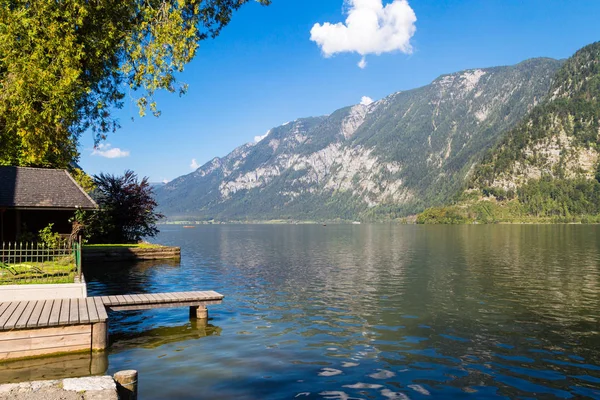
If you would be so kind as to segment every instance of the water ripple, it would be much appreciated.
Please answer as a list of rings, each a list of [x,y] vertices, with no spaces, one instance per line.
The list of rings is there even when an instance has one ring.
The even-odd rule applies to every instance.
[[[371,398],[421,399],[427,398],[472,399],[579,398],[600,399],[600,226],[483,226],[435,227],[375,225],[345,226],[229,226],[202,226],[192,230],[174,228],[158,237],[160,243],[182,245],[182,264],[147,263],[90,270],[87,274],[91,294],[109,294],[212,289],[226,294],[224,304],[210,308],[210,329],[198,335],[187,319],[187,310],[156,310],[115,314],[111,328],[113,347],[109,358],[111,371],[128,368],[138,369],[144,380],[139,397],[146,399],[181,398],[257,399],[306,398],[344,399]]]

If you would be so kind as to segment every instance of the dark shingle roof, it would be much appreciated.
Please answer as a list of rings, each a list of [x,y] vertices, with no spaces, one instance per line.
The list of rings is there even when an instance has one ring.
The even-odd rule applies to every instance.
[[[49,169],[22,167],[10,167],[0,167],[0,208],[39,208],[62,209],[74,209],[78,208],[87,209],[98,208],[96,204],[73,179],[66,170]]]

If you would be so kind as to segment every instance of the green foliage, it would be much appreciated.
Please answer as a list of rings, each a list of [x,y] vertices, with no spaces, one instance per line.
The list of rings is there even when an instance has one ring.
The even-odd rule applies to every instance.
[[[82,188],[88,194],[94,191],[96,187],[93,178],[82,170],[78,168],[74,168],[69,172],[73,178]]]
[[[40,241],[50,248],[56,248],[60,247],[61,243],[61,239],[59,233],[52,230],[54,225],[55,224],[51,223],[44,228],[39,231],[39,237]]]
[[[491,198],[484,198],[474,197],[475,191],[466,195],[458,205],[439,208],[429,209],[418,215],[417,221],[421,223],[452,223],[459,218],[447,218],[446,215],[458,215],[463,217],[466,223],[470,221],[487,224],[494,223],[570,223],[574,222],[589,223],[598,223],[600,219],[600,184],[597,180],[581,179],[556,179],[546,176],[540,179],[530,181],[518,189],[513,199],[502,199],[498,196]],[[495,190],[490,191],[482,190],[479,194],[483,195],[487,194],[491,196]]]
[[[553,179],[548,176],[538,180],[532,180],[518,189],[518,197],[519,201],[523,206],[526,213],[538,217],[564,217],[568,218],[572,216],[595,215],[600,214],[600,184],[597,180],[577,179],[570,180],[562,179]]]
[[[139,182],[136,174],[129,170],[122,176],[103,174],[94,176],[94,182],[97,188],[93,194],[101,210],[88,214],[82,214],[78,216],[86,227],[86,235],[90,243],[137,243],[144,237],[154,237],[158,232],[156,224],[163,216],[155,211],[156,205],[151,187],[146,176]]]
[[[496,198],[497,200],[502,201],[508,199],[513,199],[515,196],[515,191],[513,190],[508,190],[508,191],[502,188],[492,187],[484,187],[481,191],[484,196],[488,197],[492,196]]]
[[[457,209],[452,207],[433,207],[427,209],[417,216],[416,224],[462,224],[470,222],[468,218],[464,215]]]
[[[233,12],[249,0],[117,0],[95,1],[65,0],[0,0],[0,165],[18,165],[47,166],[65,168],[78,156],[77,145],[80,134],[87,129],[93,130],[98,142],[118,128],[118,122],[111,114],[112,109],[121,107],[126,92],[138,96],[137,102],[142,116],[149,109],[155,115],[159,114],[154,97],[156,90],[184,93],[187,85],[176,82],[176,75],[195,56],[199,41],[218,35],[222,28],[229,23]],[[268,4],[270,0],[258,0],[263,4]]]

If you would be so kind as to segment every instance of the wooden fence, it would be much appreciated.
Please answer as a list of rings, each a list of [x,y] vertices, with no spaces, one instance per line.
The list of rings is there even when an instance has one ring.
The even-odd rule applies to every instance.
[[[42,243],[2,243],[0,250],[0,285],[27,284],[72,283],[77,279],[81,280],[81,243],[77,242],[70,245],[64,241],[59,247],[49,247]]]

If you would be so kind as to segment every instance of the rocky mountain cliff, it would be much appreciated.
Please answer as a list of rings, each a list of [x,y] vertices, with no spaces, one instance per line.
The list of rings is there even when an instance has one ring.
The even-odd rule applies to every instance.
[[[341,109],[327,116],[304,118],[273,128],[260,142],[242,145],[223,158],[215,158],[192,173],[178,178],[155,190],[161,210],[172,219],[231,220],[287,218],[302,219],[374,219],[396,217],[420,211],[425,207],[445,203],[464,187],[469,173],[488,150],[495,144],[545,97],[552,85],[558,98],[562,90],[553,83],[553,78],[564,62],[551,59],[532,59],[513,66],[469,70],[441,76],[427,86],[394,94],[368,105],[361,104]]]
[[[504,134],[474,169],[469,184],[470,189],[464,192],[460,201],[455,206],[429,209],[419,216],[420,222],[449,223],[474,221],[483,222],[600,222],[600,42],[585,47],[564,63],[555,76],[547,95],[541,103],[532,109],[518,125]]]

